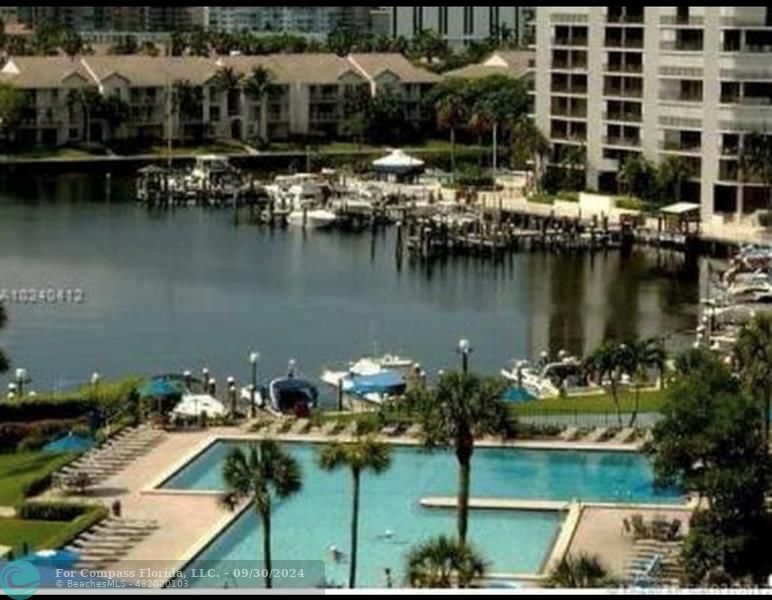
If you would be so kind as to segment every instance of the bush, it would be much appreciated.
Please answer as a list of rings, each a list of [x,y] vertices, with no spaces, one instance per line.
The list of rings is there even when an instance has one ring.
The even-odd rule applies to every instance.
[[[759,225],[766,228],[772,227],[772,211],[760,211],[758,214]]]
[[[70,521],[79,517],[85,513],[88,507],[82,505],[64,502],[48,502],[26,501],[17,507],[17,514],[21,519],[32,520],[55,521]]]
[[[494,179],[488,171],[478,168],[466,168],[456,176],[456,183],[462,187],[487,188],[494,188]]]

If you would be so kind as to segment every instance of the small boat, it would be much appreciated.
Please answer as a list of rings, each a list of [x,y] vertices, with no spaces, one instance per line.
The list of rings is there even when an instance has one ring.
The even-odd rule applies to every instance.
[[[203,413],[210,417],[218,417],[226,415],[227,411],[225,407],[220,401],[208,394],[191,394],[187,393],[182,396],[181,400],[173,409],[171,414],[184,417],[200,417]]]
[[[589,382],[581,361],[575,357],[567,356],[553,362],[548,362],[544,357],[540,364],[535,365],[526,361],[514,361],[512,368],[508,369],[502,369],[501,374],[504,378],[526,391],[530,395],[536,398],[556,397],[564,393],[569,394],[590,390],[594,387]]]
[[[292,225],[315,229],[320,229],[329,227],[333,225],[339,220],[335,213],[325,209],[319,208],[313,209],[296,209],[290,212],[288,216],[288,223]]]
[[[293,414],[297,416],[307,416],[310,411],[318,406],[319,394],[317,387],[309,381],[295,375],[295,362],[291,360],[287,376],[274,378],[268,385],[259,387],[255,392],[255,405],[274,414]],[[240,395],[242,402],[246,402],[248,407],[252,399],[252,392],[249,386],[242,388]]]
[[[419,365],[412,360],[395,355],[386,354],[379,357],[365,357],[350,363],[347,371],[325,370],[321,376],[321,380],[334,388],[340,388],[344,393],[364,400],[371,403],[380,404],[387,399],[403,395],[407,386],[407,375],[418,369]]]

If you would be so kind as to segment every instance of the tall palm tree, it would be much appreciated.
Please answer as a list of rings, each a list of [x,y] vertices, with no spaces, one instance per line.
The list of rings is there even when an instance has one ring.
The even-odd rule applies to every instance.
[[[201,121],[203,117],[202,113],[203,109],[203,93],[202,88],[195,86],[187,79],[174,81],[171,92],[172,94],[172,112],[177,118],[180,137],[184,137],[184,133],[182,123],[189,121]]]
[[[260,65],[252,69],[249,76],[244,82],[243,86],[246,96],[260,105],[259,122],[259,129],[261,138],[265,129],[264,125],[267,119],[267,112],[266,101],[274,79],[272,72],[264,66]]]
[[[353,488],[352,492],[351,545],[349,587],[353,589],[356,583],[356,575],[358,548],[358,530],[360,495],[360,485],[362,473],[367,471],[377,474],[383,473],[391,466],[390,446],[375,440],[371,436],[354,442],[345,444],[335,442],[322,446],[318,459],[319,465],[323,470],[330,471],[343,467],[348,467],[351,473]]]
[[[741,172],[745,176],[755,176],[759,178],[764,186],[766,193],[766,208],[772,208],[772,147],[769,136],[758,132],[754,132],[747,135],[743,140],[738,166]]]
[[[622,374],[630,369],[632,362],[626,345],[607,340],[594,350],[584,361],[585,369],[591,373],[598,383],[608,381],[608,390],[616,409],[619,427],[622,425],[622,420],[619,390]]]
[[[0,374],[7,372],[10,366],[10,362],[6,354],[0,348]],[[4,304],[0,302],[0,331],[4,328],[7,323],[7,315]]]
[[[82,124],[85,142],[89,142],[91,137],[91,119],[94,114],[98,112],[103,100],[103,99],[97,88],[92,86],[84,86],[86,87],[74,88],[68,92],[67,103],[71,111],[76,105],[80,107],[83,121]]]
[[[243,78],[243,74],[237,73],[233,67],[220,67],[215,73],[211,81],[212,88],[221,93],[225,93],[227,97],[227,110],[229,115],[235,112],[231,110],[233,106],[237,106],[238,93],[240,92]]]
[[[461,89],[457,87],[454,89],[448,90],[435,104],[437,124],[439,128],[449,130],[450,136],[451,172],[454,179],[456,171],[455,150],[456,133],[457,129],[468,123],[470,117],[468,101]]]
[[[516,119],[511,126],[512,160],[514,167],[527,166],[528,162],[533,162],[533,170],[535,187],[538,191],[543,176],[544,160],[550,149],[550,143],[535,123],[530,117],[526,116]]]
[[[407,581],[410,586],[416,588],[449,588],[454,587],[465,588],[476,579],[483,577],[486,571],[486,565],[484,560],[474,549],[462,542],[444,535],[440,535],[424,542],[410,550],[407,559]]]
[[[769,422],[770,408],[772,401],[772,318],[766,313],[755,317],[741,330],[737,340],[736,351],[742,378],[749,391],[762,402],[764,414],[764,429],[765,439],[769,444],[770,426]]]
[[[624,371],[630,375],[633,384],[635,403],[628,427],[633,427],[637,419],[639,409],[640,387],[645,383],[650,371],[656,370],[661,378],[664,370],[666,355],[663,340],[659,338],[650,338],[641,340],[633,340],[625,344],[625,350],[622,367]]]
[[[302,484],[300,467],[296,460],[284,451],[274,440],[265,439],[249,447],[246,451],[239,447],[234,448],[228,456],[223,468],[223,477],[225,481],[225,491],[222,501],[227,508],[234,510],[243,501],[250,501],[262,521],[263,535],[263,561],[267,574],[265,581],[267,589],[272,587],[271,568],[271,514],[274,497],[278,499],[284,499],[300,491]]]
[[[583,553],[576,557],[568,555],[551,571],[544,587],[553,588],[577,589],[588,588],[599,588],[608,586],[611,582],[608,573],[597,556]]]
[[[676,202],[680,202],[683,195],[683,187],[695,174],[691,165],[683,157],[677,156],[668,156],[659,166],[659,174],[660,184],[663,189],[669,191],[674,189],[675,198]]]
[[[458,484],[458,536],[461,543],[465,543],[467,538],[471,468],[475,437],[486,434],[507,435],[512,431],[508,410],[502,399],[504,386],[498,379],[490,378],[481,379],[477,375],[450,372],[443,375],[433,389],[417,388],[411,392],[422,427],[424,446],[428,448],[449,448],[454,451],[459,469]]]

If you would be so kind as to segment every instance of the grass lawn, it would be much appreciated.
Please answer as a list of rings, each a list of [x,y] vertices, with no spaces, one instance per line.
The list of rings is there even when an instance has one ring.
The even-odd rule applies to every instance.
[[[39,451],[37,452],[27,452],[0,454],[0,506],[12,506],[23,500],[23,489],[28,483],[53,472],[71,460],[72,455],[67,453],[61,454],[56,454]]]
[[[15,554],[20,554],[22,545],[26,542],[31,550],[47,548],[48,541],[54,539],[61,530],[68,526],[68,522],[55,521],[25,520],[14,518],[0,518],[0,545],[9,546],[14,549]]]
[[[511,408],[514,414],[533,415],[542,412],[552,414],[564,412],[570,414],[577,413],[615,413],[616,407],[609,394],[603,393],[590,395],[571,398],[554,398],[542,399],[523,403],[513,404]],[[642,390],[640,393],[639,412],[658,412],[661,408],[664,398],[664,390]],[[631,412],[635,406],[635,394],[631,392],[624,392],[619,395],[622,412]]]

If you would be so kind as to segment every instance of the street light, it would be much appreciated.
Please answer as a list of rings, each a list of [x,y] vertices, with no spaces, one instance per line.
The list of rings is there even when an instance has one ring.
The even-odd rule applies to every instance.
[[[257,387],[257,364],[260,358],[260,353],[253,351],[249,355],[249,361],[251,365],[251,376],[250,399],[250,418],[254,418],[255,414],[255,404],[256,400],[255,395]]]
[[[15,378],[18,389],[18,393],[20,397],[23,396],[23,389],[24,385],[28,380],[28,374],[26,368],[17,368],[15,371]]]
[[[229,377],[230,383],[229,381],[228,389],[230,400],[231,416],[235,418],[236,412],[236,386],[234,381],[232,377]]]
[[[289,378],[293,378],[295,376],[295,372],[296,360],[293,358],[289,360],[288,365],[288,376]]]
[[[468,367],[469,355],[472,351],[471,345],[468,339],[463,338],[458,341],[457,352],[461,355],[462,363],[462,371],[465,376],[468,372]]]
[[[183,373],[184,383],[187,390],[190,391],[192,376],[192,374],[190,370],[184,370]]]

